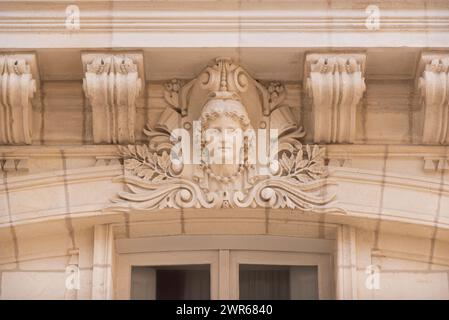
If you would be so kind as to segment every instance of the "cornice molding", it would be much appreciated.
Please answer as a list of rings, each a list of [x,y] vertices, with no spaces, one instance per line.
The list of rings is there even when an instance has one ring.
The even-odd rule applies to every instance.
[[[374,158],[386,158],[390,159],[399,158],[430,158],[434,159],[445,158],[449,159],[449,146],[428,145],[370,144],[323,144],[319,146],[326,148],[325,158],[331,159]],[[34,145],[26,146],[0,146],[0,159],[15,159],[34,158],[61,157],[61,152],[63,152],[65,157],[76,158],[86,158],[90,157],[100,159],[118,159],[122,157],[115,145],[98,144],[100,145],[57,146]]]
[[[37,1],[22,1],[24,2],[0,3],[0,12],[8,12],[4,15],[0,15],[0,33],[4,34],[0,41],[0,47],[12,48],[9,38],[20,34],[30,39],[23,46],[28,47],[54,47],[55,43],[60,47],[102,47],[141,47],[143,42],[148,47],[172,46],[176,47],[191,46],[198,47],[217,46],[249,46],[296,47],[301,46],[326,47],[333,46],[337,43],[343,47],[366,46],[376,47],[387,46],[429,46],[429,33],[435,33],[431,40],[433,46],[449,47],[446,34],[449,30],[449,8],[444,1],[424,4],[424,1],[408,2],[391,2],[379,5],[380,28],[373,30],[366,26],[370,13],[366,11],[369,5],[373,5],[372,1],[353,1],[342,6],[338,1],[322,2],[306,1],[258,2],[256,7],[251,1],[190,1],[186,3],[178,1],[160,2],[156,1],[106,1],[76,2],[80,10],[80,26],[75,29],[65,26],[67,2],[52,3]],[[267,43],[267,32],[273,35]],[[404,31],[408,33],[407,37],[401,36]]]
[[[66,170],[61,170],[28,175],[24,176],[15,176],[0,179],[0,194],[3,194],[7,192],[17,192],[35,189],[45,188],[59,186],[66,184],[87,183],[91,182],[109,180],[120,175],[123,171],[123,167],[120,165],[110,165],[112,166],[82,168]]]
[[[443,214],[436,223],[431,212],[417,208],[413,212],[408,209],[410,198],[414,201],[423,201],[428,198],[435,200],[441,196],[445,204],[449,194],[449,186],[438,181],[420,177],[414,177],[377,171],[346,168],[338,168],[330,172],[329,183],[339,184],[331,186],[333,192],[341,195],[345,194],[345,190],[353,185],[373,191],[372,187],[379,188],[390,188],[403,193],[405,199],[409,199],[405,202],[399,203],[394,207],[384,204],[383,208],[368,204],[363,204],[350,200],[351,196],[347,194],[344,198],[338,201],[338,205],[346,211],[347,215],[341,215],[340,211],[330,212],[328,218],[340,216],[372,218],[385,220],[400,221],[417,224],[437,226],[441,228],[449,228],[449,218]],[[99,188],[105,188],[104,182],[109,181],[123,172],[122,166],[110,166],[101,168],[95,167],[31,175],[24,177],[8,177],[8,192],[16,197],[22,192],[29,195],[32,190],[47,192],[43,189],[56,187],[63,188],[67,185],[71,188],[76,185],[79,190],[91,190],[94,186],[100,192]],[[12,224],[33,223],[44,219],[64,219],[68,214],[73,218],[78,217],[98,216],[100,211],[104,209],[102,215],[118,213],[114,210],[106,209],[109,205],[107,198],[113,196],[115,188],[111,190],[102,189],[102,198],[96,203],[83,205],[75,204],[71,205],[69,214],[64,207],[54,207],[54,203],[47,208],[41,207],[38,211],[34,210],[15,212],[5,216],[0,223],[0,228],[8,227]],[[168,217],[170,212],[177,212],[176,209],[168,209],[162,213]],[[301,213],[303,212],[318,213],[301,210],[288,210],[289,214],[293,212]],[[132,212],[148,213],[148,210],[133,210]],[[0,196],[4,195],[5,190],[3,185],[0,189]],[[279,208],[274,214],[286,212]],[[417,191],[422,197],[416,197]],[[255,209],[247,208],[248,212]],[[193,209],[196,213],[199,209]]]
[[[181,31],[240,31],[244,30],[256,32],[265,31],[279,32],[292,31],[329,31],[350,32],[356,30],[366,30],[367,13],[366,8],[374,3],[370,1],[359,1],[340,6],[334,1],[319,3],[315,1],[259,1],[256,8],[251,1],[173,1],[157,2],[120,0],[122,1],[77,1],[80,11],[80,32],[89,31],[103,32],[108,31],[120,32],[135,31],[162,31],[166,32]],[[382,31],[427,31],[430,29],[440,31],[448,30],[449,8],[444,2],[424,5],[422,0],[403,4],[399,2],[386,5],[379,5]],[[62,1],[49,3],[44,1],[22,1],[11,4],[1,1],[0,6],[6,10],[15,9],[10,14],[0,17],[0,30],[17,31],[29,30],[57,32],[64,31],[67,3]],[[24,18],[31,20],[25,23]]]

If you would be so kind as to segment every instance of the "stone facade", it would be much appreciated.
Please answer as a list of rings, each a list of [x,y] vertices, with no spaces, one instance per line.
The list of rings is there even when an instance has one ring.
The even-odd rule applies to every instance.
[[[445,1],[382,1],[374,5],[369,1],[249,1],[158,2],[76,1],[70,7],[63,1],[0,2],[0,299],[129,299],[131,295],[131,266],[210,264],[210,298],[215,299],[239,299],[238,267],[242,264],[318,266],[318,297],[324,299],[449,299],[449,166],[448,162],[449,90],[449,3]],[[176,128],[195,136],[195,123],[209,126],[223,115],[224,122],[258,130],[277,129],[278,137],[277,160],[264,163],[243,162],[238,166],[217,166],[201,163],[174,163],[168,156],[178,142],[170,137]],[[191,144],[181,146],[184,157]]]

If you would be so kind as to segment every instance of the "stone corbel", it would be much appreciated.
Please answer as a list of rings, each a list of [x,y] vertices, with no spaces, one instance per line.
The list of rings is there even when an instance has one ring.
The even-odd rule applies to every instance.
[[[124,53],[118,54],[96,53],[86,53],[82,55],[82,60],[85,73],[85,77],[83,80],[83,88],[92,110],[92,115],[93,137],[94,143],[123,144],[135,142],[135,136],[134,131],[135,127],[136,105],[136,101],[143,90],[144,83],[143,55],[138,53]]]
[[[449,53],[443,54],[439,54],[423,53],[420,62],[418,69],[418,74],[420,77],[417,82],[420,95],[423,106],[424,115],[423,120],[423,125],[422,142],[428,144],[447,144],[449,141],[448,128],[449,130]]]
[[[35,54],[0,54],[0,144],[15,145],[28,144],[32,144],[32,99],[38,87],[39,77]]]
[[[304,82],[305,86],[305,90],[313,102],[314,143],[353,143],[355,138],[356,130],[356,108],[366,89],[364,78],[365,60],[366,56],[363,54],[310,54],[306,56]]]

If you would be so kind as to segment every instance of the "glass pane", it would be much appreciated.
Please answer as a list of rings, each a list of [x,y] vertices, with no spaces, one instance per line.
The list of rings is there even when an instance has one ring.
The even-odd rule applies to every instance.
[[[142,300],[150,300],[154,299],[161,300],[171,300],[175,299],[184,300],[206,300],[210,299],[210,265],[178,265],[176,266],[136,267],[132,267],[132,272],[131,299]]]
[[[245,265],[241,264],[239,268],[239,297],[243,300],[285,300],[290,299],[294,300],[311,299],[318,299],[318,271],[316,266],[285,266],[263,265]]]

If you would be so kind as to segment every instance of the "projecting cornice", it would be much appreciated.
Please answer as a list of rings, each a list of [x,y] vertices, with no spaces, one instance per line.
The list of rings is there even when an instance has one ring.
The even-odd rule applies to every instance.
[[[36,55],[32,54],[0,54],[0,75],[1,79],[0,84],[0,144],[15,145],[28,144],[32,144],[32,99],[38,87],[39,75],[37,69]]]
[[[305,65],[304,69],[305,73],[304,80],[305,90],[313,102],[312,118],[314,130],[314,142],[323,143],[353,143],[355,139],[356,129],[356,108],[363,94],[366,89],[364,76],[365,62],[366,58],[364,54],[310,54],[306,56]]]
[[[449,141],[449,52],[444,53],[422,53],[418,74],[419,76],[418,83],[418,87],[423,106],[423,126],[422,141],[427,144],[447,144]]]
[[[86,96],[92,109],[92,126],[94,143],[132,143],[135,141],[134,128],[136,112],[136,100],[143,90],[144,84],[143,55],[136,53],[122,53],[118,54],[98,53],[87,53],[82,55],[82,60],[85,73],[85,77],[83,80],[83,88]]]
[[[147,47],[181,47],[185,46],[204,47],[254,46],[275,47],[333,47],[337,45],[343,47],[370,47],[429,46],[429,41],[434,46],[448,47],[447,34],[449,30],[449,8],[446,1],[434,1],[430,3],[419,0],[403,2],[399,1],[375,4],[371,1],[296,1],[259,1],[256,7],[253,1],[123,1],[76,1],[77,11],[67,10],[69,3],[62,1],[45,2],[41,1],[0,2],[0,12],[8,12],[7,16],[0,14],[0,47],[13,48],[19,33],[25,47],[45,48],[54,47],[142,47],[142,42]],[[372,28],[368,22],[379,18]],[[72,25],[70,21],[79,21],[79,25]],[[438,36],[429,36],[430,32],[436,32]],[[402,31],[407,31],[407,37],[403,36]]]

